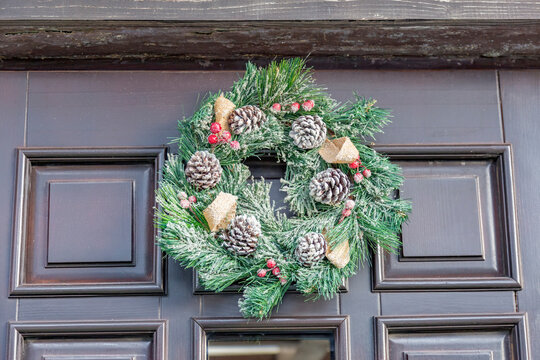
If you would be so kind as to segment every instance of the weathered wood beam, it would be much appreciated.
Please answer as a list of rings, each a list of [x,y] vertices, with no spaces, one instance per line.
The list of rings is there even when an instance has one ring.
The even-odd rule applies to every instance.
[[[189,0],[160,0],[144,1],[122,0],[1,0],[0,5],[0,20],[29,20],[36,19],[59,20],[166,20],[179,21],[276,20],[298,21],[325,20],[390,20],[423,19],[441,20],[456,19],[487,19],[491,20],[540,19],[540,9],[536,0],[424,0],[420,1],[398,0],[281,0],[277,1],[259,0],[215,0],[211,1]]]
[[[310,54],[312,64],[319,67],[348,67],[425,68],[540,67],[540,20],[517,21],[416,21],[233,21],[223,22],[103,21],[23,21],[0,21],[0,69],[35,68],[153,68],[178,69],[237,68],[247,60],[264,61],[276,57],[303,56]]]

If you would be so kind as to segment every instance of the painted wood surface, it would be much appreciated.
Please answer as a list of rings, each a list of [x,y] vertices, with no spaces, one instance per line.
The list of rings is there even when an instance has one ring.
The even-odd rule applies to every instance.
[[[0,74],[0,106],[2,110],[0,116],[0,163],[4,169],[0,174],[0,215],[0,248],[5,250],[0,252],[0,288],[4,289],[4,294],[9,287],[9,272],[11,241],[13,216],[15,176],[16,166],[16,147],[25,145],[26,117],[27,73],[5,72]],[[8,299],[5,295],[0,295],[0,322],[5,325],[8,320],[16,319],[16,299]],[[7,327],[2,325],[0,329],[0,358],[6,358],[7,334]]]
[[[49,19],[63,19],[94,20],[105,19],[144,20],[154,19],[163,20],[243,20],[247,19],[258,20],[370,20],[393,19],[527,19],[540,18],[540,11],[535,1],[527,0],[511,1],[505,0],[489,1],[477,0],[473,1],[459,0],[446,1],[442,0],[428,0],[420,3],[401,0],[359,0],[339,1],[317,0],[287,0],[276,2],[264,0],[222,0],[214,1],[180,0],[174,1],[156,0],[149,3],[130,0],[108,0],[104,1],[94,0],[89,1],[77,0],[64,1],[58,0],[21,1],[13,0],[5,0],[0,7],[0,20]]]
[[[306,302],[297,294],[288,294],[278,313],[282,316],[350,316],[351,359],[375,359],[374,316],[408,316],[412,324],[419,315],[461,314],[466,318],[479,313],[501,314],[527,310],[533,340],[538,331],[538,284],[534,274],[536,270],[535,215],[538,207],[534,195],[535,172],[534,143],[537,132],[534,121],[540,77],[537,72],[503,72],[499,78],[497,71],[424,71],[326,70],[316,72],[316,77],[338,100],[347,100],[355,91],[379,99],[378,105],[394,109],[394,122],[379,138],[379,144],[421,145],[426,144],[499,144],[512,141],[515,150],[516,188],[522,187],[518,201],[521,243],[529,253],[524,256],[524,289],[520,291],[450,291],[446,290],[398,293],[372,291],[372,269],[366,266],[349,282],[349,291],[328,301]],[[11,113],[6,122],[14,132],[2,132],[2,162],[13,171],[0,180],[6,201],[0,211],[2,219],[10,219],[13,209],[12,204],[16,146],[24,145],[24,130],[27,123],[27,146],[159,146],[167,143],[176,133],[176,120],[192,113],[198,98],[207,92],[229,87],[239,73],[235,71],[51,71],[28,73],[28,101],[26,101],[26,73],[0,73],[0,88],[7,83],[0,100]],[[192,359],[192,317],[238,317],[237,294],[215,295],[193,295],[192,271],[183,270],[173,261],[169,261],[166,276],[167,293],[162,296],[129,296],[29,299],[7,300],[4,295],[0,300],[7,305],[0,310],[2,320],[42,321],[47,320],[86,322],[92,320],[167,319],[169,359]],[[11,221],[2,220],[0,230],[7,235],[1,239],[10,245]],[[501,118],[499,85],[501,89],[505,129]],[[4,278],[8,278],[9,257],[6,253]],[[523,344],[515,342],[521,352]],[[525,121],[530,121],[528,128],[523,125]]]
[[[524,287],[523,291],[517,293],[517,301],[520,311],[525,311],[530,314],[529,321],[531,336],[531,346],[532,358],[538,358],[540,354],[540,344],[533,339],[540,339],[540,278],[539,274],[540,241],[538,240],[540,232],[540,193],[537,188],[540,175],[540,161],[538,157],[540,146],[538,139],[540,135],[540,71],[525,71],[521,72],[501,71],[501,87],[502,109],[504,122],[505,140],[514,144],[518,220],[523,261]]]

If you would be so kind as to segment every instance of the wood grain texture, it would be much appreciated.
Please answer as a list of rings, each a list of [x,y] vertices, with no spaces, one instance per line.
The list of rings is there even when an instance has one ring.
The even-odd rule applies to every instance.
[[[168,259],[167,295],[161,298],[160,318],[168,320],[168,332],[169,340],[167,344],[168,347],[169,359],[180,360],[193,360],[193,343],[192,326],[190,318],[200,316],[202,312],[202,297],[192,295],[193,287],[192,283],[193,275],[191,270],[187,270],[181,267],[177,262],[172,259]]]
[[[19,320],[24,321],[40,321],[54,319],[60,321],[103,320],[155,319],[159,319],[159,308],[160,298],[155,296],[142,296],[130,298],[129,301],[126,297],[118,296],[116,297],[93,297],[71,298],[29,298],[21,299],[19,305]]]
[[[237,76],[237,72],[215,72],[211,73],[191,72],[31,72],[30,77],[28,108],[28,145],[34,146],[149,146],[166,144],[177,135],[177,120],[192,114],[198,102],[208,92],[230,87]],[[176,151],[173,145],[172,152]]]
[[[540,12],[535,1],[527,0],[514,1],[500,0],[490,2],[479,0],[472,1],[460,0],[447,1],[439,0],[427,0],[420,3],[400,0],[357,0],[340,2],[321,0],[287,0],[276,2],[261,0],[224,0],[212,1],[176,0],[178,1],[155,0],[150,3],[125,0],[91,1],[73,0],[68,1],[54,0],[25,1],[5,0],[0,7],[0,20],[51,19],[68,19],[91,20],[110,19],[143,20],[155,19],[160,20],[186,20],[190,21],[211,20],[243,20],[247,19],[260,20],[360,20],[403,19],[540,19]]]
[[[350,100],[356,92],[358,95],[377,99],[377,106],[391,110],[393,122],[384,128],[384,132],[376,135],[376,144],[392,144],[497,143],[502,142],[502,133],[498,107],[496,73],[492,71],[478,71],[474,70],[460,71],[391,71],[326,70],[316,71],[315,76],[319,84],[326,86],[333,97],[340,101]]]
[[[540,71],[526,71],[520,72],[504,71],[500,73],[501,87],[501,95],[506,141],[513,143],[515,163],[517,207],[519,223],[520,243],[523,259],[524,289],[516,294],[520,311],[526,311],[530,314],[529,323],[532,339],[540,339],[540,278],[538,274],[540,270],[540,241],[538,240],[540,232],[540,193],[538,189],[540,162],[538,155],[540,151],[540,123],[538,117],[540,110]],[[531,348],[532,358],[538,358],[540,354],[540,345],[538,341],[531,341]]]
[[[135,229],[137,225],[134,220],[136,212],[135,205],[144,208],[144,204],[134,204],[136,182],[126,179],[88,179],[89,174],[79,173],[75,181],[49,181],[48,231],[47,238],[47,266],[94,265],[108,263],[108,267],[115,264],[119,266],[134,265],[135,239]]]
[[[381,293],[381,315],[411,315],[434,314],[457,314],[492,313],[503,312],[510,313],[515,311],[515,301],[514,292],[508,291],[489,291],[485,292],[437,292]]]
[[[402,237],[403,243],[400,261],[417,260],[435,261],[439,258],[457,257],[480,260],[484,257],[484,242],[488,241],[483,233],[482,212],[486,210],[481,205],[481,188],[486,183],[479,180],[484,173],[489,173],[490,161],[464,164],[457,162],[451,162],[444,165],[429,165],[425,162],[414,162],[407,164],[401,164],[404,171],[405,181],[399,192],[401,198],[410,199],[413,203],[413,209],[406,224],[402,228]],[[432,199],[439,199],[436,203]],[[490,236],[491,231],[486,234]]]
[[[415,352],[408,351],[404,353],[404,360],[493,360],[493,351],[482,350],[478,351],[470,350],[472,351],[421,351]]]
[[[25,135],[25,113],[27,86],[27,73],[19,73],[5,72],[0,74],[0,106],[2,110],[0,114],[0,138],[0,163],[3,169],[0,173],[0,248],[4,249],[0,254],[0,288],[5,290],[9,287],[10,261],[10,255],[13,216],[16,163],[16,147],[24,145]],[[16,301],[5,296],[4,290],[0,298],[0,323],[4,325],[7,321],[16,319]],[[7,336],[5,326],[0,326],[0,358],[6,358],[6,342]]]
[[[273,312],[272,316],[296,316],[337,315],[340,313],[338,296],[328,300],[321,299],[316,301],[306,301],[306,297],[303,294],[291,293],[286,294],[278,308]],[[203,296],[201,299],[202,311],[202,316],[209,317],[218,317],[222,316],[235,317],[241,317],[238,307],[238,301],[242,294],[232,294],[217,294]]]
[[[379,294],[366,290],[371,288],[371,267],[366,264],[363,268],[359,269],[355,275],[349,279],[349,292],[344,294],[339,295],[340,314],[350,316],[350,346],[353,360],[371,360],[375,358],[374,348],[375,338],[373,330],[373,316],[381,315],[380,302]]]
[[[477,20],[473,21],[455,20],[330,21],[224,21],[220,22],[108,21],[25,21],[0,21],[0,68],[9,69],[200,69],[243,68],[244,62],[251,59],[263,63],[275,57],[305,56],[309,53],[313,66],[331,68],[419,68],[538,67],[540,63],[540,20],[511,20],[507,21]],[[32,4],[32,10],[49,9]],[[147,5],[146,1],[133,3]],[[165,1],[170,5],[179,2]]]
[[[193,72],[118,72],[91,71],[87,72],[31,72],[29,90],[29,145],[36,146],[148,145],[168,143],[171,137],[176,136],[176,120],[189,115],[194,111],[198,100],[208,92],[229,88],[241,74],[235,71]],[[502,142],[502,133],[499,119],[496,76],[494,71],[335,71],[317,71],[315,75],[318,82],[328,88],[333,97],[341,101],[352,99],[354,93],[375,98],[378,106],[392,109],[393,114],[392,123],[377,138],[377,143],[493,143]]]

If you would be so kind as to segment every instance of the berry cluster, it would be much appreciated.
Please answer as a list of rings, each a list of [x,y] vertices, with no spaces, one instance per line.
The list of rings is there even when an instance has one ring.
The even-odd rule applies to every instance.
[[[188,197],[188,196],[184,191],[180,191],[177,195],[180,201],[180,204],[182,208],[187,209],[191,208],[191,205],[196,203],[197,202],[197,198],[193,195]]]
[[[295,102],[289,105],[285,105],[283,106],[284,110],[282,111],[288,111],[294,113],[295,113],[300,110],[300,106],[305,111],[311,111],[315,105],[314,101],[312,100],[306,100],[301,105],[297,102]],[[271,107],[271,111],[275,113],[281,112],[282,110],[282,105],[279,103],[274,103]]]
[[[281,284],[283,285],[287,283],[287,281],[286,277],[282,276],[281,277],[281,272],[275,260],[271,258],[272,259],[268,259],[266,264],[269,270],[265,269],[259,269],[257,272],[257,276],[262,278],[266,276],[268,272],[270,272],[279,279]]]
[[[342,222],[344,219],[352,214],[352,210],[355,206],[355,201],[351,199],[350,199],[345,202],[344,210],[342,211],[342,215],[338,223],[338,224]]]
[[[224,143],[228,143],[233,150],[237,150],[241,147],[238,141],[231,141],[231,134],[229,131],[223,130],[221,124],[215,122],[211,124],[210,130],[212,134],[208,136],[208,144],[214,145]]]
[[[358,169],[363,168],[362,172],[358,171],[355,173],[354,177],[354,181],[357,183],[361,182],[364,178],[369,178],[371,175],[371,171],[365,167],[362,163],[360,159],[360,157],[358,157],[358,159],[353,162],[349,164],[349,168],[354,169]]]

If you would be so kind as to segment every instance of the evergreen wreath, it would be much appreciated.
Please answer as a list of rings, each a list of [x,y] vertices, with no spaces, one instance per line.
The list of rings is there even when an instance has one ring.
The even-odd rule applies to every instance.
[[[339,104],[315,83],[303,59],[288,59],[260,68],[249,62],[243,77],[226,93],[208,95],[192,117],[179,121],[178,155],[169,155],[157,195],[158,208],[156,218],[159,229],[158,242],[163,251],[186,267],[196,269],[203,288],[219,293],[233,284],[240,284],[243,294],[238,306],[245,317],[266,318],[279,303],[292,284],[297,290],[313,299],[334,297],[346,277],[353,276],[359,265],[370,261],[370,253],[380,248],[395,252],[400,243],[398,235],[410,209],[410,202],[394,197],[403,180],[400,168],[365,144],[389,122],[389,111],[374,106],[375,101],[357,96],[353,102]],[[287,204],[294,217],[288,217],[269,199],[270,184],[261,179],[252,179],[244,160],[269,153],[287,164],[285,176],[281,181]]]

